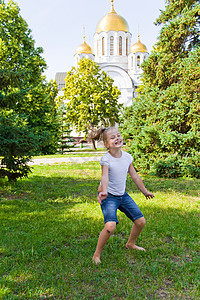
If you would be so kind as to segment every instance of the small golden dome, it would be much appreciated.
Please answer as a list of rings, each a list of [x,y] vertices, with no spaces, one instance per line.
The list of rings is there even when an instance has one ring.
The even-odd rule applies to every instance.
[[[115,31],[121,31],[128,32],[129,30],[128,24],[127,24],[126,20],[115,12],[113,5],[113,0],[111,0],[111,11],[100,20],[97,26],[96,32],[98,33],[103,32],[107,32],[112,30]]]
[[[88,54],[93,54],[93,50],[92,49],[85,41],[85,37],[84,36],[84,40],[83,44],[79,45],[76,50],[76,54],[83,54],[81,53]]]
[[[146,47],[142,42],[141,44],[140,40],[138,35],[138,42],[132,45],[130,49],[130,53],[144,52],[148,52]]]

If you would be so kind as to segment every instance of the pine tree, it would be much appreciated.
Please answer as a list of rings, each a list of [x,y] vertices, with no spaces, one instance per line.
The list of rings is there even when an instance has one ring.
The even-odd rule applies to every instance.
[[[60,138],[58,144],[59,153],[63,154],[67,151],[69,152],[74,146],[73,142],[75,141],[71,136],[72,129],[70,127],[70,123],[68,123],[66,115],[66,105],[62,102],[59,107],[60,121],[61,124],[60,129]]]
[[[193,176],[200,177],[200,134],[199,130],[200,126],[200,99],[199,95],[200,89],[200,38],[199,34],[200,22],[200,6],[199,1],[185,0],[176,0],[172,1],[167,1],[166,7],[155,23],[162,26],[158,40],[152,53],[143,65],[143,83],[139,90],[139,96],[131,107],[126,110],[124,117],[123,128],[124,136],[136,161],[136,167],[146,169],[155,168],[158,175],[176,177],[184,174]]]

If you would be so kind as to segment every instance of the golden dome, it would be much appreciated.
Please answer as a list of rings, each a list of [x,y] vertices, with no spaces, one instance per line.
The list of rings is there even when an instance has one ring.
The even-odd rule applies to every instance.
[[[84,36],[84,40],[83,44],[79,45],[76,50],[76,54],[83,54],[81,53],[88,54],[93,54],[93,50],[92,49],[85,41],[85,37]]]
[[[140,40],[138,35],[138,42],[132,45],[130,49],[130,53],[144,52],[148,52],[146,47],[142,42],[141,44]]]
[[[96,32],[98,33],[103,32],[107,32],[112,30],[115,31],[121,31],[128,32],[129,30],[128,24],[127,24],[126,20],[115,12],[113,5],[113,0],[111,0],[111,11],[100,20],[97,26]]]

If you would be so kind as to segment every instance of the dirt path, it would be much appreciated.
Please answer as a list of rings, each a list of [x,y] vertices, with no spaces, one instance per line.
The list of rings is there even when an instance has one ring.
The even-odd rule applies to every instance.
[[[82,157],[71,157],[53,158],[44,158],[32,159],[29,163],[29,165],[33,165],[48,164],[52,164],[68,162],[73,162],[82,163],[90,161],[100,161],[101,156]]]

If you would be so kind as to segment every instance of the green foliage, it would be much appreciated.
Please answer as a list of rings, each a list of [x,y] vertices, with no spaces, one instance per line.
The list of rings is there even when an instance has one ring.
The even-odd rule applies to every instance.
[[[179,161],[178,159],[175,155],[174,157],[172,156],[173,157],[168,157],[164,160],[160,160],[155,164],[156,168],[156,175],[160,177],[164,177],[173,178],[181,177],[182,175],[180,164],[182,163],[180,159]]]
[[[0,177],[7,177],[9,181],[14,181],[19,178],[27,176],[31,169],[28,165],[34,150],[37,148],[38,141],[36,137],[33,132],[28,125],[27,119],[22,117],[22,115],[18,115],[14,112],[12,110],[8,111],[2,110],[0,113],[0,156],[4,156],[1,161],[0,172]]]
[[[56,153],[58,139],[59,121],[57,117],[56,102],[55,98],[58,92],[56,83],[51,80],[48,84],[42,74],[47,65],[41,55],[44,50],[40,47],[35,48],[35,42],[31,36],[31,32],[25,20],[21,17],[19,7],[13,1],[9,1],[7,5],[2,0],[0,3],[0,86],[0,108],[14,109],[19,114],[26,115],[29,125],[32,127],[35,134],[39,136],[39,144],[38,153]]]
[[[67,121],[66,112],[66,106],[62,101],[59,106],[58,112],[60,116],[60,121],[61,125],[60,130],[60,138],[58,144],[59,153],[63,154],[67,151],[71,151],[70,149],[74,147],[74,143],[73,145],[74,140],[70,135],[71,132],[70,125]]]
[[[200,62],[200,51],[198,34],[199,26],[199,14],[200,6],[198,1],[170,1],[162,13],[156,24],[163,24],[161,32],[157,43],[153,52],[143,64],[143,83],[139,90],[139,96],[130,108],[127,108],[122,119],[122,129],[125,140],[134,157],[137,169],[149,169],[158,167],[157,174],[161,174],[160,167],[166,169],[178,161],[178,165],[182,164],[176,176],[183,175],[188,175],[199,176],[197,171],[196,173],[187,167],[187,159],[191,159],[190,163],[194,162],[195,157],[199,157],[200,145],[200,120],[199,116],[200,112],[200,78],[199,74]],[[171,176],[174,177],[176,173],[172,171]],[[162,163],[156,163],[160,159]],[[169,161],[167,157],[171,157]]]
[[[185,157],[181,157],[177,155],[172,155],[167,157],[167,158],[160,160],[155,163],[156,175],[160,177],[166,177],[170,178],[170,177],[174,178],[186,176],[187,177],[191,177],[200,178],[200,154],[198,153],[197,155],[193,156]]]
[[[23,100],[21,104],[16,107],[16,111],[19,113],[26,114],[27,116],[28,122],[36,135],[39,137],[39,146],[36,154],[52,154],[56,152],[59,138],[60,122],[57,107],[56,97],[58,92],[56,82],[51,81],[47,84],[44,80],[31,90]]]
[[[9,1],[7,5],[3,0],[0,3],[0,79],[1,77],[0,86],[1,95],[0,100],[0,107],[5,107],[12,108],[24,98],[28,91],[41,82],[41,75],[47,65],[41,55],[43,51],[41,47],[35,48],[35,43],[31,36],[31,32],[25,20],[21,16],[19,7],[13,1]]]
[[[25,162],[30,159],[30,149],[32,154],[35,153],[56,153],[58,139],[59,121],[57,117],[56,103],[57,87],[55,82],[51,82],[47,83],[45,78],[42,74],[47,65],[41,55],[43,51],[41,47],[35,47],[35,42],[31,36],[31,32],[25,20],[21,17],[19,8],[15,2],[11,1],[7,3],[4,1],[0,1],[0,111],[3,116],[5,110],[9,112],[7,116],[8,122],[6,129],[12,137],[12,142],[6,142],[9,150],[12,143],[16,146],[22,143],[23,147],[16,148],[16,152],[11,151],[9,159],[5,151],[2,152],[3,158],[2,163],[5,164],[7,169],[2,170],[1,174],[12,174],[13,179],[27,175],[30,169]],[[26,120],[26,125],[25,127],[18,121],[13,128],[11,120],[16,119]],[[19,131],[21,130],[23,134],[20,141]],[[37,145],[32,141],[36,139],[37,135]],[[3,128],[2,135],[4,135]],[[25,132],[27,137],[25,139]],[[10,129],[8,128],[9,123]]]
[[[118,98],[120,91],[113,85],[113,81],[106,73],[101,71],[99,66],[93,61],[84,58],[79,61],[78,69],[73,68],[69,71],[65,80],[66,82],[64,93],[64,99],[68,99],[67,106],[67,117],[70,124],[74,127],[77,132],[82,132],[88,135],[89,131],[102,125],[107,126],[119,121],[119,112],[122,106],[122,105],[118,103]]]
[[[199,10],[200,12],[199,4],[199,0],[167,0],[167,4],[165,11],[162,11],[160,16],[155,23],[157,25],[165,24],[164,25],[161,32],[161,40],[157,43],[163,47],[163,42],[165,42],[165,46],[172,50],[177,51],[179,48],[186,51],[190,50],[198,45],[199,45],[200,39],[199,33],[200,17]]]

